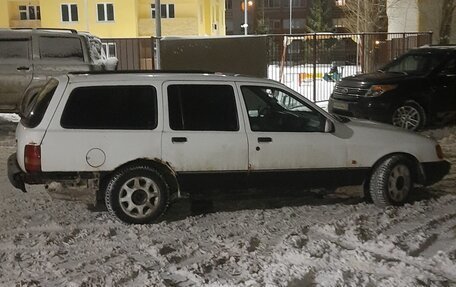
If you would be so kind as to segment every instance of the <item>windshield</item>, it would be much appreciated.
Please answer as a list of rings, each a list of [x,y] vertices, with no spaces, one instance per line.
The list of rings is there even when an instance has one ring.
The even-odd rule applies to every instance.
[[[56,79],[52,79],[48,81],[46,85],[42,87],[40,91],[35,94],[28,100],[21,116],[21,123],[26,127],[33,128],[39,125],[44,116],[46,110],[59,83]]]
[[[435,69],[443,60],[443,55],[437,54],[406,54],[380,70],[385,72],[400,73],[416,75],[423,75],[428,73]]]

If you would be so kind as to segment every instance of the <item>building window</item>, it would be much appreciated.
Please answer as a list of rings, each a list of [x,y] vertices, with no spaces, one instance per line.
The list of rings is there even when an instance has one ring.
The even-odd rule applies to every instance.
[[[307,0],[292,0],[292,7],[296,8],[297,7],[301,8],[306,7],[307,7]],[[284,3],[285,8],[286,7],[289,7],[289,0],[286,0]]]
[[[41,20],[40,10],[40,6],[33,6],[29,5],[29,6],[24,5],[20,5],[22,6],[19,6],[19,15],[21,20]]]
[[[103,21],[114,21],[114,5],[111,3],[100,3],[96,5],[98,6],[97,7],[98,21],[102,22]]]
[[[344,27],[345,21],[345,19],[343,18],[333,18],[332,23],[333,21],[333,26],[336,27]]]
[[[299,18],[297,19],[292,19],[292,29],[305,29],[306,27],[306,20],[303,18]],[[283,25],[284,29],[289,29],[290,27],[289,22],[290,24],[290,20],[288,19],[284,19],[283,21]]]
[[[278,30],[282,29],[282,27],[281,20],[279,19],[272,19],[270,23],[270,28],[271,26],[273,30]]]
[[[74,22],[78,21],[78,11],[77,4],[63,4],[61,5],[62,21],[65,22]]]
[[[175,9],[174,4],[161,4],[161,18],[175,18]],[[155,18],[156,16],[156,11],[155,4],[151,4],[151,12],[152,18]]]
[[[343,6],[347,3],[344,3],[347,1],[343,0],[336,0],[335,2],[336,6]]]
[[[112,42],[107,42],[109,43],[103,43],[103,48],[107,58],[113,57],[117,57],[117,54],[116,43]]]
[[[267,8],[273,8],[280,7],[280,1],[278,0],[264,0],[264,7]]]

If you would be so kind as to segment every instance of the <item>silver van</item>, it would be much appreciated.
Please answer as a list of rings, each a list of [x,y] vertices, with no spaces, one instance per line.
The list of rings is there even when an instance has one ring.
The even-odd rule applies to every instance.
[[[71,72],[106,70],[115,70],[117,65],[117,59],[107,59],[100,39],[88,33],[65,29],[0,29],[0,112],[19,112],[22,101],[37,92],[44,83],[51,77]]]

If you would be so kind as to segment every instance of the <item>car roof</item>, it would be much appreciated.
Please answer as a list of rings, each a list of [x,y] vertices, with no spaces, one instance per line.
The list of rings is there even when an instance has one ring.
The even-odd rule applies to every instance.
[[[415,49],[410,50],[410,52],[415,53],[444,53],[456,51],[456,45],[426,45]]]
[[[48,35],[64,35],[66,36],[71,35],[80,36],[84,36],[86,32],[79,32],[73,29],[48,28],[0,28],[0,38],[20,38],[29,37],[33,34]]]
[[[278,83],[278,82],[268,79],[237,74],[221,73],[198,71],[159,71],[156,70],[152,71],[118,71],[96,72],[87,72],[69,73],[68,75],[70,83],[97,82],[119,82],[138,81],[154,79],[154,80],[167,81],[238,81],[262,83]]]

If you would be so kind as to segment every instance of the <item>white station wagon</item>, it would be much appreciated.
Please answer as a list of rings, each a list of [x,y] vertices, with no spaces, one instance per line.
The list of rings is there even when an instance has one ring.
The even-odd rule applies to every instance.
[[[277,82],[271,80],[211,73],[159,72],[133,73],[91,73],[60,76],[50,80],[27,106],[16,131],[17,152],[8,159],[8,177],[14,186],[25,191],[25,184],[48,184],[55,182],[69,188],[88,188],[104,199],[109,212],[126,223],[151,223],[164,213],[170,201],[192,191],[213,188],[267,187],[274,186],[312,188],[363,184],[366,196],[379,206],[404,204],[415,185],[429,185],[438,181],[449,172],[450,164],[444,159],[440,146],[432,139],[387,125],[335,116],[327,113],[296,92]]]

